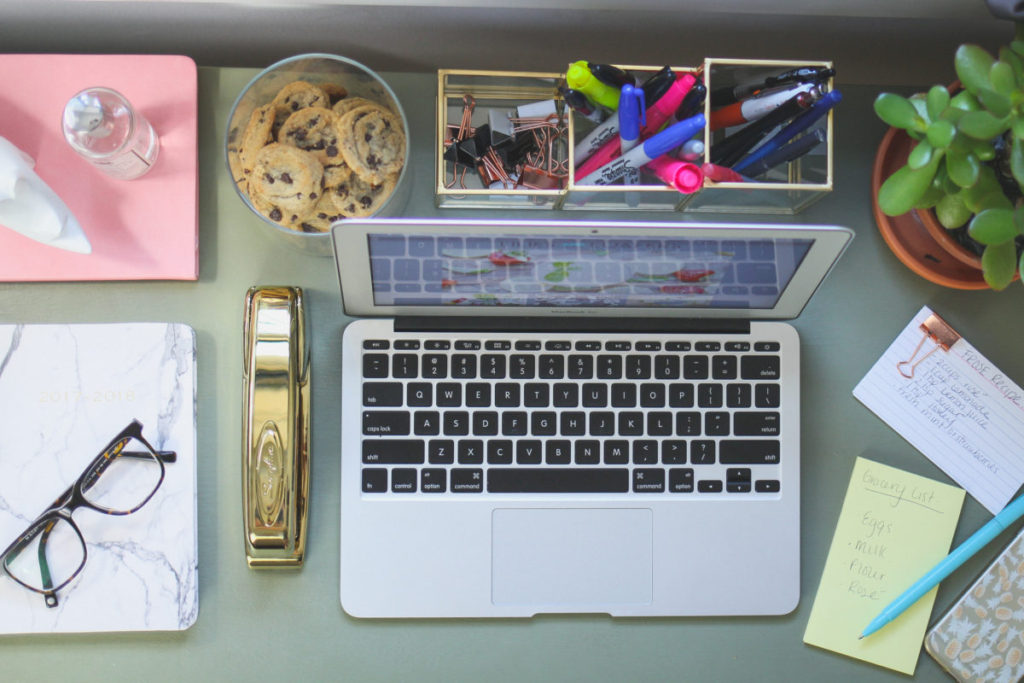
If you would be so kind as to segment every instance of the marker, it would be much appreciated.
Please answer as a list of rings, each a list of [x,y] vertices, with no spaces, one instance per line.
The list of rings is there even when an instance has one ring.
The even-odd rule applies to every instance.
[[[705,163],[701,165],[701,169],[705,177],[717,182],[746,182],[751,179],[743,176],[729,168],[711,163]]]
[[[704,153],[705,149],[705,145],[703,141],[698,139],[692,139],[683,144],[676,156],[682,160],[692,162],[700,158]]]
[[[793,161],[807,153],[827,138],[827,134],[825,130],[819,128],[793,141],[779,149],[765,156],[759,161],[745,167],[745,176],[756,177],[779,165]]]
[[[618,110],[620,122],[620,132],[619,136],[621,153],[626,153],[636,145],[639,139],[641,122],[646,120],[643,105],[643,92],[628,83],[622,86]],[[623,178],[624,184],[635,185],[639,183],[639,171],[626,174]],[[626,194],[626,202],[628,206],[634,207],[639,204],[639,196],[635,192]]]
[[[590,100],[596,104],[615,110],[618,106],[619,88],[607,85],[596,78],[591,72],[586,61],[578,61],[569,66],[566,75],[566,82],[569,88],[583,92]]]
[[[835,69],[824,67],[799,67],[768,77],[745,82],[734,86],[726,86],[714,89],[710,97],[712,107],[721,107],[741,100],[764,90],[793,83],[820,83],[835,75]]]
[[[588,63],[588,66],[593,76],[602,82],[613,87],[621,88],[626,85],[634,86],[636,83],[635,77],[628,72],[612,65]]]
[[[891,603],[865,627],[859,638],[864,638],[879,630],[910,607],[1019,518],[1024,514],[1024,496],[1020,496],[1010,503],[1000,512],[919,579]]]
[[[564,100],[573,111],[594,122],[600,124],[604,119],[606,111],[594,105],[580,92],[560,85],[558,89]]]
[[[624,153],[636,145],[640,136],[640,125],[646,122],[646,117],[643,108],[643,92],[631,85],[627,84],[622,87],[618,110],[620,125],[619,135],[621,152]]]
[[[709,126],[712,131],[752,121],[762,117],[788,100],[799,92],[809,92],[818,88],[816,84],[804,84],[789,89],[773,92],[757,97],[744,100],[712,111]]]
[[[704,175],[700,167],[695,164],[673,159],[666,154],[653,160],[644,166],[644,170],[651,171],[661,180],[681,193],[690,194],[702,188]]]
[[[704,103],[705,97],[707,93],[707,88],[703,81],[698,81],[691,89],[684,99],[675,113],[674,118],[679,121],[689,118],[700,111]]]
[[[677,77],[661,98],[648,107],[645,113],[646,122],[640,129],[640,139],[646,139],[659,130],[675,111],[686,94],[697,80],[690,72]],[[576,167],[575,173],[581,177],[589,174],[608,163],[618,155],[620,151],[618,139],[613,139],[605,143],[584,162]]]
[[[673,125],[596,170],[576,181],[577,185],[609,185],[625,175],[644,166],[654,159],[678,147],[706,125],[704,114],[699,114],[687,120]]]
[[[733,167],[739,172],[743,172],[747,167],[763,158],[768,154],[773,152],[824,116],[828,111],[842,100],[841,91],[833,90],[827,93],[808,110],[799,116],[793,121],[751,154]]]
[[[574,165],[579,166],[611,140],[615,139],[619,130],[619,119],[616,111],[606,120],[592,131],[579,142],[574,145]],[[645,102],[645,108],[652,106],[655,102],[662,98],[675,81],[675,76],[669,67],[664,67],[641,86],[644,92]]]
[[[791,119],[810,108],[815,100],[811,93],[800,92],[774,110],[713,145],[711,160],[715,163],[731,167],[777,126]]]

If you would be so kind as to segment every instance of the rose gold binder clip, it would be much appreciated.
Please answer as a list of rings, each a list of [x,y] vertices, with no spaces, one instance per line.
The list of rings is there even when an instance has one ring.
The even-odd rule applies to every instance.
[[[568,176],[568,162],[566,155],[562,153],[560,139],[568,135],[562,117],[556,114],[551,114],[543,117],[527,117],[511,119],[517,135],[521,132],[529,132],[533,137],[535,152],[527,155],[520,171],[519,184],[530,189],[559,189],[564,186]]]
[[[449,124],[447,130],[448,138],[443,142],[446,148],[452,145],[456,145],[475,134],[475,129],[471,124],[473,112],[475,108],[475,100],[472,95],[466,94],[463,97],[463,109],[459,125]],[[444,181],[445,188],[450,189],[458,181],[461,189],[466,189],[465,180],[467,170],[464,166],[460,174],[458,170],[458,164],[452,162],[453,178],[449,181],[445,176]]]
[[[897,363],[897,370],[904,377],[909,379],[913,378],[916,367],[938,349],[947,351],[962,337],[955,330],[938,315],[933,313],[928,316],[921,324],[922,335],[921,339],[908,359]],[[918,358],[924,344],[929,338],[935,346]]]

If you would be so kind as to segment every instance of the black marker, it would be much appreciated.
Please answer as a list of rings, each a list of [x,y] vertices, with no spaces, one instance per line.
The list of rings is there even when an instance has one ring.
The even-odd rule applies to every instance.
[[[620,88],[627,84],[632,85],[636,84],[635,77],[631,74],[617,67],[607,64],[596,64],[588,62],[588,67],[593,76],[604,83],[613,87]]]

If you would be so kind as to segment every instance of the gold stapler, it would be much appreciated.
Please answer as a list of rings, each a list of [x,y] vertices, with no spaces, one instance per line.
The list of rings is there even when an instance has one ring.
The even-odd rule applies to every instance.
[[[246,294],[244,328],[244,407],[242,481],[243,485],[245,548],[248,565],[253,568],[298,567],[303,563],[307,531],[310,482],[310,355],[304,317],[303,297],[301,287],[251,287]]]

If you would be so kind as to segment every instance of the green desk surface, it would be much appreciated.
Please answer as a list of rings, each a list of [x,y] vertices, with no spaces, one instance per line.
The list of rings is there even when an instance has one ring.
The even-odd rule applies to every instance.
[[[53,680],[491,680],[880,680],[901,675],[804,645],[802,637],[855,457],[861,455],[944,481],[942,473],[853,398],[850,391],[921,305],[928,303],[1010,376],[1024,383],[1024,358],[1019,351],[1024,325],[1024,288],[1017,284],[1004,293],[948,291],[919,278],[894,258],[878,234],[870,210],[869,175],[875,149],[885,129],[870,111],[874,88],[849,88],[836,115],[836,191],[792,220],[850,226],[857,234],[849,250],[795,324],[803,340],[802,600],[795,613],[775,618],[613,619],[603,616],[545,616],[529,620],[362,621],[345,615],[339,604],[339,426],[341,333],[345,324],[332,260],[295,253],[265,232],[236,196],[222,160],[224,123],[229,107],[254,70],[202,68],[199,76],[200,276],[198,282],[0,284],[0,322],[97,322],[121,320],[185,321],[196,329],[198,341],[199,549],[200,609],[197,624],[187,632],[0,637],[0,678],[6,681]],[[305,288],[313,345],[313,483],[309,554],[303,570],[296,572],[249,571],[243,555],[240,480],[243,298],[248,286],[285,283]],[[409,113],[413,148],[412,186],[407,216],[473,217],[473,211],[435,210],[432,198],[435,82],[433,74],[385,74]],[[950,604],[1009,537],[1009,532],[940,586],[935,616]],[[955,541],[961,541],[989,517],[983,507],[968,498]],[[945,680],[938,666],[922,651],[916,678]],[[603,213],[587,216],[610,219],[628,216]],[[643,219],[666,220],[665,214],[644,214]]]

